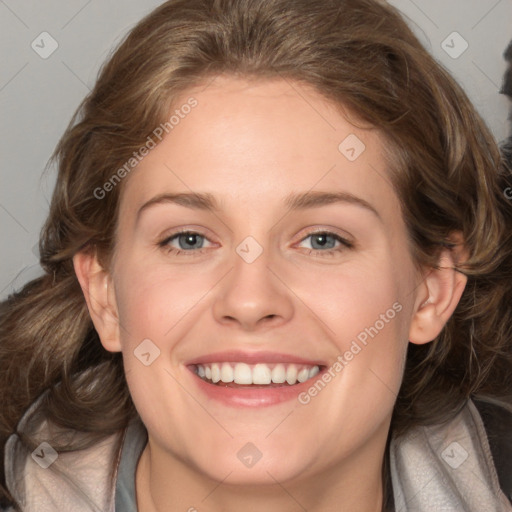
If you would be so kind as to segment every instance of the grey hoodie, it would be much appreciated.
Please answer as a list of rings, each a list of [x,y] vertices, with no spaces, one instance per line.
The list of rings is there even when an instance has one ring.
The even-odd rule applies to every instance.
[[[389,455],[393,499],[396,512],[512,512],[512,450],[512,415],[497,412],[485,405],[478,409],[473,401],[469,400],[459,414],[448,424],[413,428],[403,437],[391,439]],[[26,512],[136,512],[135,487],[135,467],[147,441],[147,431],[138,417],[125,431],[111,436],[89,449],[71,452],[54,453],[49,445],[41,445],[32,453],[25,447],[17,435],[11,435],[6,444],[5,463],[7,487]],[[39,428],[43,439],[53,440],[56,430],[46,422]],[[27,419],[42,398],[38,398],[19,422],[18,431],[25,431]],[[115,467],[114,478],[110,484],[111,467]],[[74,439],[81,433],[73,433]],[[499,477],[496,468],[500,468]]]

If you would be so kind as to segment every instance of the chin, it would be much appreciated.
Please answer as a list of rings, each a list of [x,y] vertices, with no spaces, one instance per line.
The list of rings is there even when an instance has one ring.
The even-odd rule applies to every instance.
[[[305,460],[304,454],[295,453],[295,457],[291,456],[290,452],[279,447],[273,451],[269,448],[263,448],[260,452],[253,444],[249,443],[238,443],[235,451],[228,451],[220,459],[213,455],[205,460],[198,461],[196,469],[215,481],[221,481],[227,484],[246,486],[256,486],[273,484],[289,481],[299,477],[311,467],[309,460]],[[216,463],[212,464],[214,459],[218,459]]]

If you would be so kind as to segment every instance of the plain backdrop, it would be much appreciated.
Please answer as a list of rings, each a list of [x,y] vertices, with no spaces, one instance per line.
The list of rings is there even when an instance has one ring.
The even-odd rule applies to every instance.
[[[43,176],[47,161],[79,103],[93,86],[99,68],[111,50],[134,24],[161,2],[156,0],[0,0],[0,36],[2,47],[0,71],[0,256],[0,300],[40,273],[37,246],[39,232],[46,216],[56,173],[52,168]],[[512,36],[512,0],[391,0],[392,4],[399,8],[420,40],[429,50],[459,81],[490,127],[497,140],[501,141],[509,134],[508,101],[500,92],[506,67],[503,54]]]

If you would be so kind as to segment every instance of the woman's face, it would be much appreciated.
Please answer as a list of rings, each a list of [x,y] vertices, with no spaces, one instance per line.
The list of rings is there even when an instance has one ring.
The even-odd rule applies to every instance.
[[[397,195],[391,187],[384,157],[384,139],[374,131],[356,128],[311,88],[283,80],[248,82],[230,77],[218,77],[214,82],[185,94],[168,136],[144,158],[127,179],[122,196],[112,276],[114,301],[120,324],[118,350],[122,350],[127,380],[135,405],[148,430],[152,455],[222,481],[228,474],[230,483],[257,483],[306,478],[349,461],[369,461],[382,455],[394,402],[400,386],[419,279],[411,257]],[[193,108],[181,108],[191,96],[198,102]]]

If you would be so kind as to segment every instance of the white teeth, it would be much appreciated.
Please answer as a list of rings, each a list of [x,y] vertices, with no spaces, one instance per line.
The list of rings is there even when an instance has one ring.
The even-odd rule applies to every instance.
[[[289,365],[287,369],[286,378],[286,382],[291,385],[295,384],[297,380],[297,369],[295,365]]]
[[[306,381],[309,377],[309,371],[307,368],[303,368],[298,372],[297,379],[301,383]]]
[[[232,366],[228,363],[223,363],[221,369],[221,381],[225,383],[228,383],[233,382],[234,378],[234,372]]]
[[[234,382],[237,384],[243,384],[247,385],[253,383],[252,377],[252,373],[251,369],[248,364],[242,363],[236,363],[234,370]]]
[[[273,368],[271,378],[272,378],[272,382],[277,383],[284,383],[286,380],[286,370],[284,365],[282,364],[278,364]]]
[[[211,381],[216,384],[220,382],[225,383],[229,383],[233,382],[242,385],[268,385],[272,383],[293,385],[304,382],[318,374],[320,370],[319,366],[310,366],[282,363],[268,365],[263,363],[252,365],[241,363],[217,362],[208,364],[200,364],[196,365],[196,371],[198,376],[204,380]]]
[[[215,363],[213,363],[211,367],[212,377],[211,377],[213,382],[216,383],[220,381],[221,377],[220,373],[220,369],[219,364]]]
[[[271,383],[271,376],[272,372],[268,366],[264,364],[256,364],[253,370],[252,378],[253,384],[258,384],[262,385]]]

